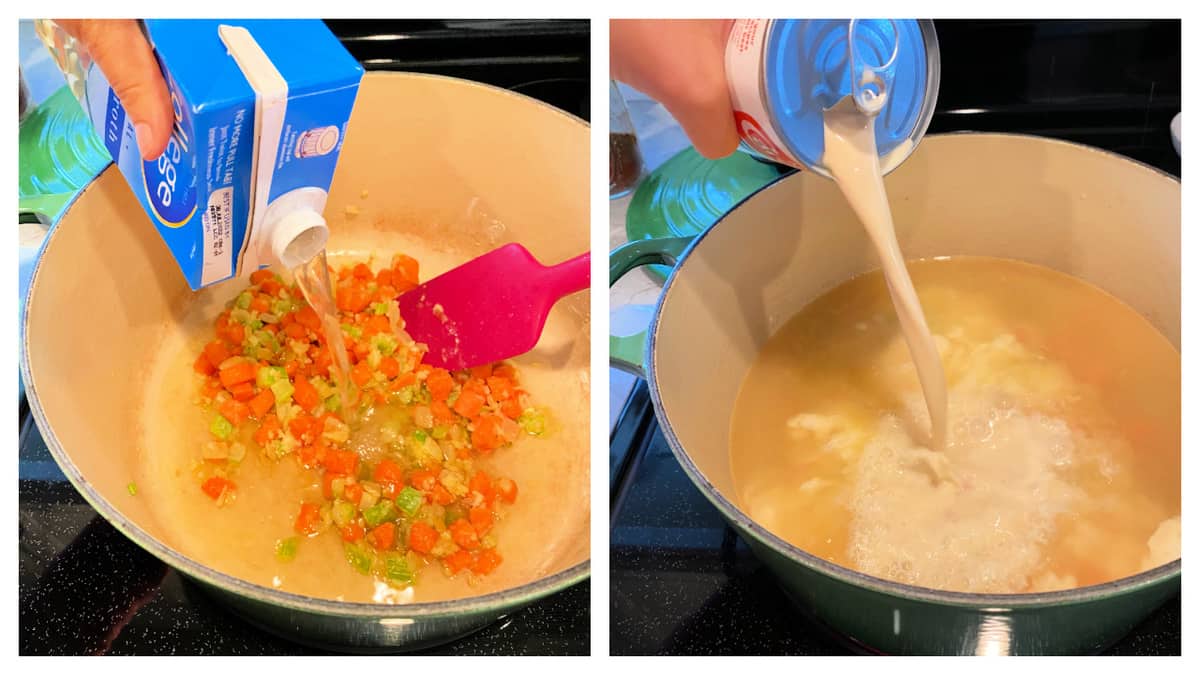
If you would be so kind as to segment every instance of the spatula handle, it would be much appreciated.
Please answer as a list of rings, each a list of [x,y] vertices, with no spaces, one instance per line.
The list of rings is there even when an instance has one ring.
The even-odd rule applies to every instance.
[[[545,282],[547,289],[556,300],[562,297],[588,288],[590,284],[590,251],[555,266],[546,268]]]

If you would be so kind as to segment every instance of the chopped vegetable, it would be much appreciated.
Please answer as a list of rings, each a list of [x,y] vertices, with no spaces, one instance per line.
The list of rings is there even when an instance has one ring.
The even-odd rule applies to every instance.
[[[138,489],[136,483],[131,482],[126,485],[127,492],[131,496],[136,496],[138,493]]]
[[[281,539],[276,542],[275,550],[277,559],[283,562],[289,562],[295,558],[298,549],[299,539],[293,536]]]
[[[411,487],[404,487],[395,498],[395,502],[398,508],[406,515],[411,516],[415,514],[424,501],[424,495],[419,491]]]
[[[209,428],[210,432],[216,437],[221,440],[227,440],[232,436],[234,428],[232,423],[222,415],[218,414],[213,419]]]

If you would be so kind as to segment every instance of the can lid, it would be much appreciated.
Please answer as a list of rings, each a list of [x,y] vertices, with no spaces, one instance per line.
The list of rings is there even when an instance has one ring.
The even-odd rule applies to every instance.
[[[875,121],[877,151],[882,158],[911,140],[900,152],[909,153],[927,130],[935,106],[940,66],[938,48],[931,21],[871,19],[854,21],[854,31],[849,20],[781,20],[773,22],[765,49],[764,80],[767,107],[790,151],[808,167],[826,174],[822,160],[824,149],[823,112],[848,95],[870,98],[872,92],[863,93],[863,76],[881,75],[886,84],[886,97]],[[892,158],[888,168],[894,168],[902,158]]]

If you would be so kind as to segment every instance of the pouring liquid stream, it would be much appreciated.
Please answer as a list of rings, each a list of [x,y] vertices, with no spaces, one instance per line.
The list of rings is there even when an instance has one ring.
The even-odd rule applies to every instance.
[[[332,375],[341,403],[341,408],[344,416],[352,416],[357,400],[357,389],[353,387],[350,377],[350,364],[329,274],[326,252],[322,250],[307,262],[293,268],[292,272],[296,282],[306,300],[321,320],[326,347],[330,350],[332,361]]]
[[[863,224],[880,260],[887,287],[918,375],[931,422],[930,449],[934,451],[925,458],[938,481],[948,479],[949,474],[942,451],[946,444],[948,395],[945,375],[938,351],[928,326],[896,237],[894,224],[882,178],[883,173],[875,142],[875,116],[860,111],[849,95],[824,112],[824,162],[853,210]]]

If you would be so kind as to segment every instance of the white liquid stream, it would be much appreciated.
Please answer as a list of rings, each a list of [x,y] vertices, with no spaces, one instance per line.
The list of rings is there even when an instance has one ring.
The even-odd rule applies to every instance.
[[[939,451],[944,448],[947,430],[947,387],[941,360],[899,248],[875,143],[874,117],[860,112],[848,95],[824,114],[824,163],[839,186],[851,207],[862,222],[877,252],[892,300],[923,391],[931,422],[930,448]],[[907,155],[901,146],[902,154],[892,153],[889,158]]]

